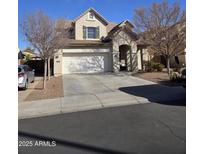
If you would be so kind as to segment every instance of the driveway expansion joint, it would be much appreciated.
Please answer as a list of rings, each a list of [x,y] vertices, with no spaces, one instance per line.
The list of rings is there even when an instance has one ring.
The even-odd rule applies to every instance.
[[[104,106],[102,102],[98,96],[96,94],[92,93],[91,95],[95,96],[96,98],[99,102],[101,105],[103,109],[104,107]]]
[[[106,85],[98,79],[95,77],[94,78],[106,88],[110,90],[112,92],[116,91],[112,89]]]

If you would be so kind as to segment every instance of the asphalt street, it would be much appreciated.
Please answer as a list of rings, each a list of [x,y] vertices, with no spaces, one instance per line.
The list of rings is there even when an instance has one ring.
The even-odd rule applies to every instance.
[[[119,107],[94,110],[79,112],[58,115],[38,118],[19,120],[19,154],[83,154],[102,153],[107,154],[114,153],[118,154],[122,153],[151,154],[186,154],[186,107],[184,101],[179,102],[157,103],[142,104]]]

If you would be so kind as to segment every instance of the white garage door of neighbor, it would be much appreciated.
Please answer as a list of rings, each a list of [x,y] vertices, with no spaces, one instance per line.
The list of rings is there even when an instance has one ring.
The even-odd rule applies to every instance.
[[[109,53],[64,53],[63,55],[63,59],[62,68],[63,74],[78,73],[91,73],[106,72],[111,70],[110,60]]]

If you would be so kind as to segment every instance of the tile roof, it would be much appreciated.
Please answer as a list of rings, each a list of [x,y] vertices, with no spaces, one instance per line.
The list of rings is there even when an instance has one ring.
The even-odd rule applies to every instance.
[[[67,29],[73,26],[73,21],[71,20],[60,19],[56,21],[56,25],[55,25],[57,30],[62,29]]]
[[[117,24],[112,22],[111,23],[110,21],[106,27],[107,31],[108,34]]]

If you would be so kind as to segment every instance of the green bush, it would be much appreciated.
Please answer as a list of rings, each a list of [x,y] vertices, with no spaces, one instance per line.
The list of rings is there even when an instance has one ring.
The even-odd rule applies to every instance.
[[[145,70],[149,72],[158,71],[162,71],[165,66],[163,64],[150,61],[146,62],[145,63]]]
[[[154,71],[153,66],[153,62],[149,61],[144,62],[145,64],[145,71],[150,72]]]
[[[163,64],[159,63],[154,63],[153,67],[155,71],[156,70],[160,72],[164,69],[162,68],[166,68],[165,67]]]

